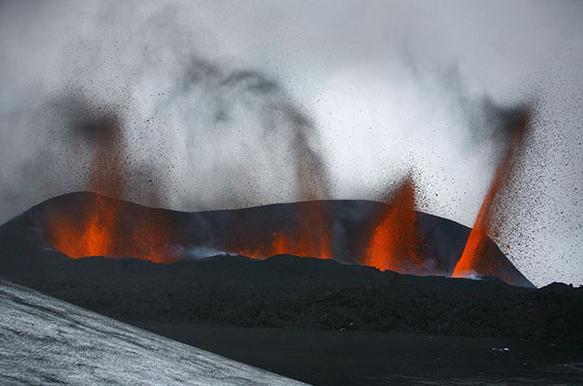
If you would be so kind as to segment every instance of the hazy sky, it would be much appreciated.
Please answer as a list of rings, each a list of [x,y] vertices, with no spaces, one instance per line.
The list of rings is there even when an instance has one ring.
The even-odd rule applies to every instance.
[[[583,3],[578,1],[214,1],[123,2],[111,1],[0,2],[0,222],[53,195],[84,189],[91,148],[70,138],[70,101],[114,112],[123,119],[133,171],[129,178],[138,189],[127,193],[128,197],[148,204],[148,188],[164,191],[164,206],[186,210],[244,206],[299,199],[293,165],[299,133],[318,154],[329,173],[329,198],[379,198],[393,182],[412,169],[420,191],[420,209],[471,226],[504,145],[496,134],[497,113],[518,104],[528,104],[534,110],[528,150],[520,163],[520,172],[504,195],[506,218],[498,244],[522,272],[538,286],[557,280],[583,285],[583,144],[582,120],[583,110]],[[295,129],[300,115],[303,128]],[[156,188],[145,183],[153,178]]]

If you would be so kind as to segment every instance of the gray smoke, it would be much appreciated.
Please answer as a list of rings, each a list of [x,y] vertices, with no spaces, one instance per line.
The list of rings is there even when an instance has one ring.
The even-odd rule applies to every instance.
[[[182,8],[176,2],[161,6],[107,3],[102,5],[92,4],[81,8],[86,24],[86,35],[63,37],[61,28],[47,21],[53,33],[65,40],[51,42],[70,62],[62,69],[53,67],[53,78],[62,78],[51,92],[40,92],[36,100],[19,102],[28,105],[26,121],[18,128],[37,138],[21,146],[28,154],[22,154],[22,160],[12,160],[20,168],[29,163],[45,165],[42,181],[30,183],[27,173],[17,174],[3,195],[10,200],[16,200],[20,190],[32,190],[36,200],[71,190],[90,189],[116,196],[106,183],[89,183],[97,149],[110,149],[112,158],[120,157],[123,169],[123,197],[149,205],[194,209],[247,206],[267,202],[294,201],[329,197],[328,177],[323,163],[318,154],[318,135],[312,121],[277,81],[256,69],[243,69],[214,60],[198,52],[196,31],[179,17]],[[33,8],[11,4],[10,11],[23,17],[39,12],[47,18],[55,15],[63,4]],[[134,36],[124,40],[122,33],[125,21],[145,8],[147,15],[133,24]],[[19,119],[25,114],[9,111]],[[107,171],[102,171],[102,179],[107,179]]]

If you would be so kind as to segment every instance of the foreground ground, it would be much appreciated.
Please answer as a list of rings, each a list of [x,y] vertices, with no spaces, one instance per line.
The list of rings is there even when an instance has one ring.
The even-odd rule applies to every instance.
[[[63,300],[191,345],[299,380],[320,385],[371,385],[421,383],[469,384],[583,384],[583,326],[583,289],[556,284],[540,289],[512,287],[494,279],[480,280],[458,280],[436,277],[415,277],[328,261],[280,256],[262,262],[235,256],[223,256],[196,262],[162,265],[130,259],[120,260],[97,258],[58,261],[11,275],[14,280]]]
[[[545,342],[497,338],[448,337],[413,334],[351,331],[330,331],[291,329],[248,328],[179,323],[132,322],[137,325],[171,338],[189,344],[287,376],[317,385],[455,384],[519,384],[566,385],[583,384],[583,347],[575,344],[553,344]]]
[[[251,384],[292,385],[294,381],[225,358],[234,359],[316,385],[453,384],[539,384],[570,385],[583,383],[583,347],[577,344],[501,338],[456,337],[364,331],[269,328],[250,328],[181,322],[131,321],[138,329],[1,280],[0,285],[0,384],[95,383],[136,384],[193,384],[204,385],[225,384],[242,385]],[[163,338],[157,334],[188,344],[192,347]],[[158,334],[148,333],[142,329],[150,330]]]
[[[173,384],[210,385],[291,385],[299,383],[205,351],[182,344],[85,310],[5,281],[0,281],[0,378],[0,384],[125,384],[129,385],[144,384],[169,385]]]

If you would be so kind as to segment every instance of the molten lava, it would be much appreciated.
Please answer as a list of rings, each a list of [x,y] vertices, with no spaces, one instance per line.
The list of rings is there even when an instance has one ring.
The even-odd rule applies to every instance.
[[[254,241],[236,237],[229,248],[230,252],[257,259],[264,259],[275,255],[288,254],[303,257],[311,257],[323,259],[333,258],[331,228],[326,209],[321,201],[300,202],[297,214],[279,229],[275,229],[270,240],[254,247],[248,245]]]
[[[51,246],[72,258],[80,258],[89,256],[132,257],[158,263],[172,263],[182,258],[178,250],[186,245],[194,247],[209,241],[212,236],[198,239],[186,231],[177,236],[173,218],[166,211],[138,210],[130,203],[119,200],[123,195],[127,156],[117,121],[107,117],[85,128],[89,134],[85,134],[94,147],[94,156],[87,186],[88,190],[103,192],[113,198],[87,193],[74,211],[50,212],[45,235]],[[310,190],[313,184],[303,183],[300,191],[303,202],[297,204],[297,210],[282,217],[275,217],[274,222],[258,231],[249,226],[248,218],[241,218],[243,223],[229,222],[228,235],[216,242],[213,248],[254,258],[261,259],[280,254],[327,259],[333,258],[332,211],[323,201],[313,201],[321,192]],[[398,186],[384,212],[375,219],[367,243],[362,252],[361,264],[385,270],[419,274],[426,273],[428,268],[421,255],[420,238],[418,234],[415,185],[411,176],[407,176]],[[511,133],[509,145],[498,166],[463,252],[451,276],[461,277],[476,273],[483,275],[496,275],[496,261],[491,249],[493,244],[489,238],[495,220],[493,210],[497,196],[509,178],[516,155],[521,151],[528,121],[524,118]]]
[[[492,181],[480,209],[461,256],[452,273],[452,277],[467,277],[473,274],[485,275],[495,275],[495,263],[491,258],[492,254],[488,252],[489,245],[489,233],[493,231],[494,221],[494,215],[493,211],[495,206],[497,197],[499,193],[508,181],[512,173],[512,168],[516,158],[522,151],[527,131],[528,121],[526,117],[522,117],[512,132],[504,155],[497,167]]]
[[[81,205],[79,213],[73,214],[54,213],[49,216],[46,238],[53,248],[72,258],[80,258],[90,256],[123,257],[133,257],[159,263],[167,263],[175,261],[176,257],[170,247],[172,225],[169,218],[162,213],[157,215],[132,217],[131,210],[127,203],[116,199],[122,196],[125,170],[124,166],[125,154],[119,125],[116,119],[107,115],[91,125],[84,128],[85,134],[95,147],[95,152],[88,184],[88,190],[105,192],[115,199],[97,195],[89,195]],[[127,222],[131,218],[131,224]]]
[[[69,216],[57,213],[52,215],[50,219],[50,225],[47,237],[53,248],[63,253],[72,258],[79,258],[89,256],[109,256],[114,245],[113,230],[117,229],[116,219],[118,216],[118,208],[115,206],[107,205],[102,196],[95,196],[91,203],[88,202],[83,205],[83,212],[80,219],[74,219]]]
[[[276,235],[273,245],[273,251],[272,255],[283,254],[290,254],[298,256],[322,258],[325,259],[333,257],[332,252],[332,238],[330,232],[330,226],[326,220],[325,209],[320,201],[305,203],[301,203],[299,218],[299,226],[297,226],[297,232],[291,235],[280,233]]]
[[[373,230],[366,252],[362,260],[362,264],[375,267],[381,270],[392,270],[402,272],[411,272],[411,269],[423,264],[416,254],[417,235],[415,187],[412,179],[409,175],[402,182],[395,192],[390,203],[387,208],[386,212],[382,214]]]

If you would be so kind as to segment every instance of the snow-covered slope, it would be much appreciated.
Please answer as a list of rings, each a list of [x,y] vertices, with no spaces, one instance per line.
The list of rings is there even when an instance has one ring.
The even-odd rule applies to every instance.
[[[45,384],[58,383],[81,384],[141,384],[239,385],[300,385],[301,383],[173,341],[55,299],[0,279],[0,384]]]

